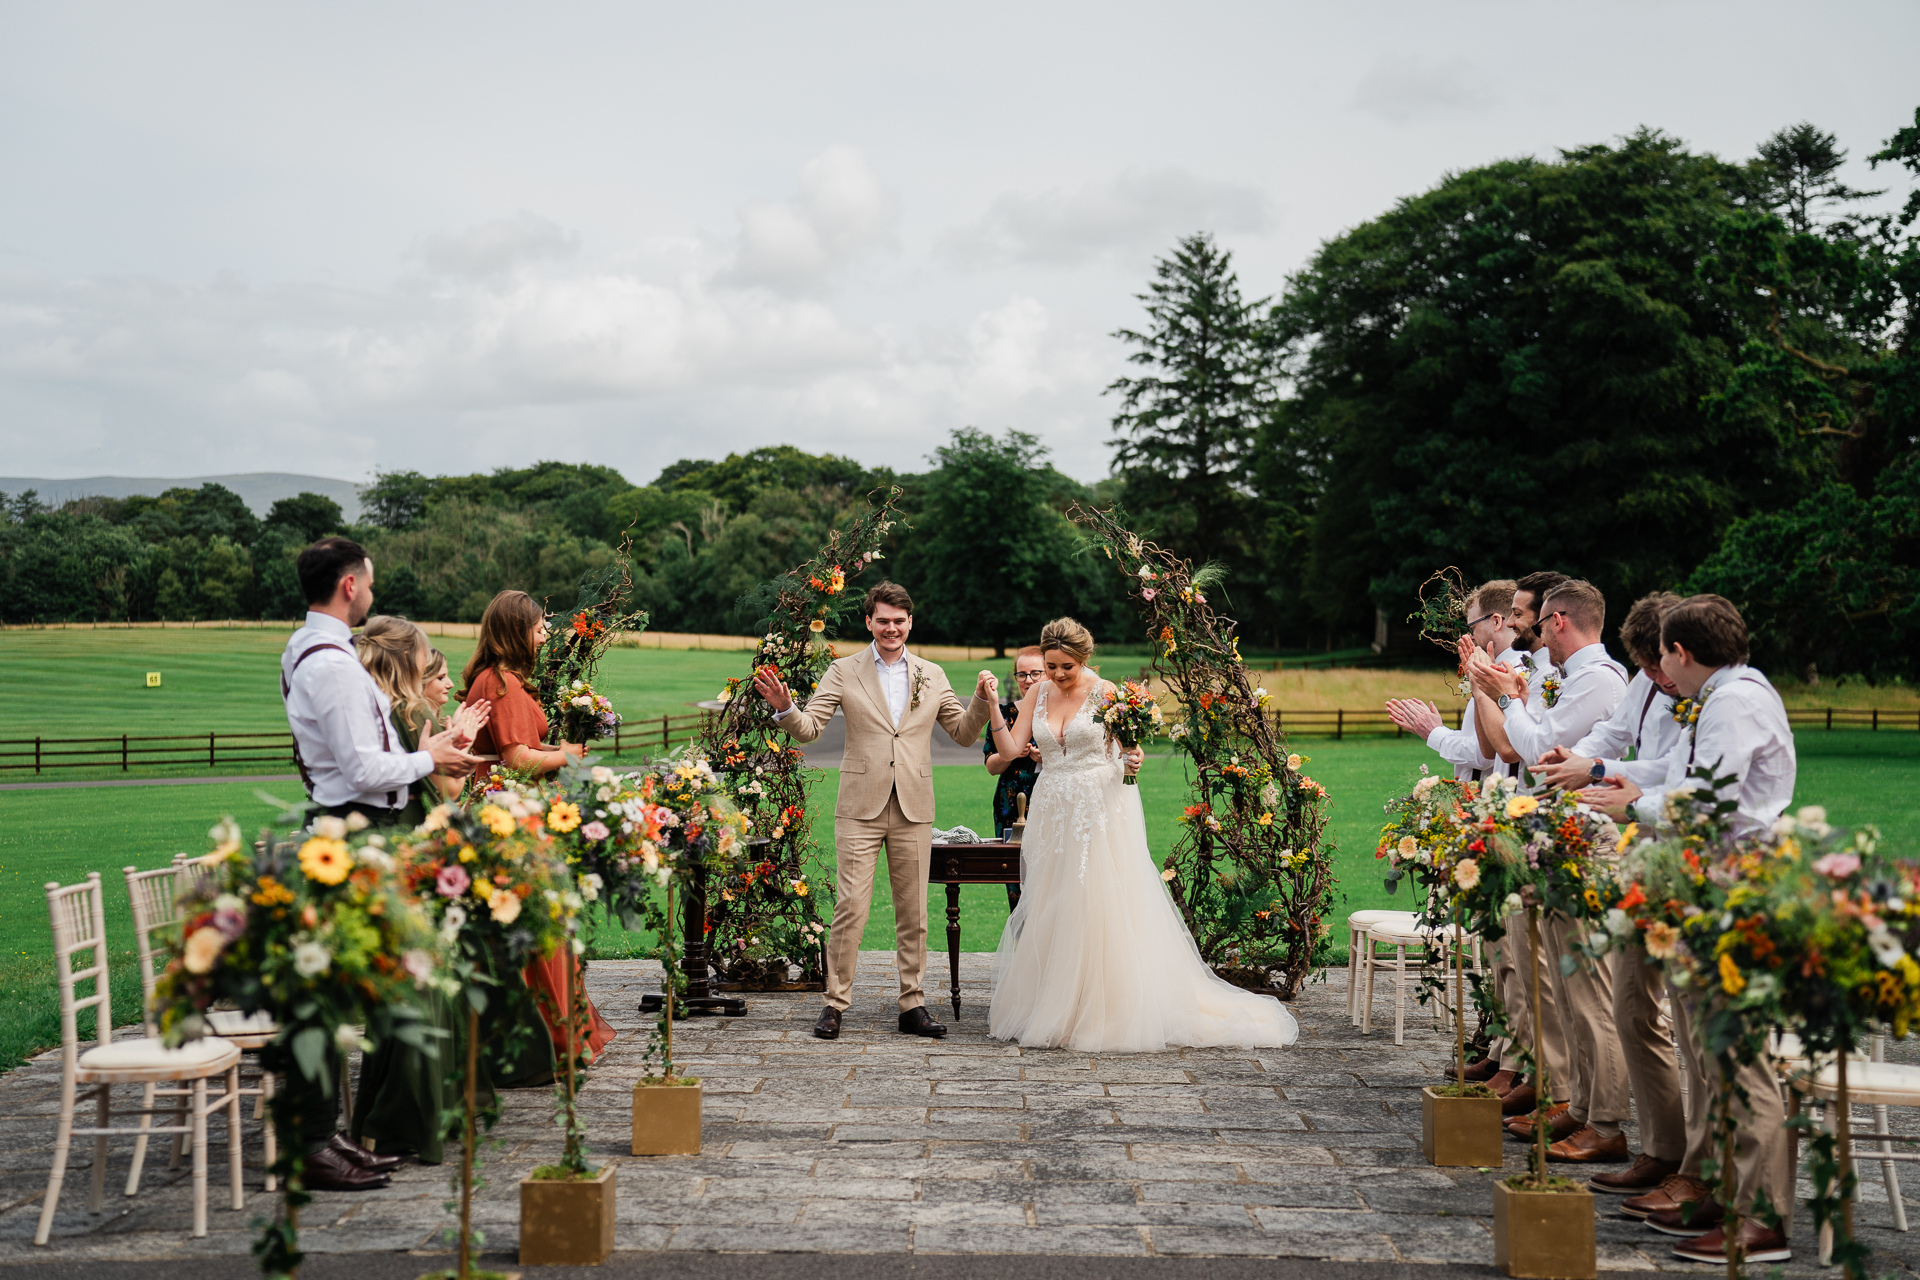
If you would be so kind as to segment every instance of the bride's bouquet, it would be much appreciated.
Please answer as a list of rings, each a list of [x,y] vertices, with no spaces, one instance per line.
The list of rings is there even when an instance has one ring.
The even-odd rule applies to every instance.
[[[1162,728],[1164,722],[1161,710],[1149,689],[1139,682],[1125,681],[1100,711],[1097,718],[1105,727],[1108,736],[1127,751],[1136,748]],[[1125,785],[1137,785],[1135,774],[1128,772],[1122,777]]]

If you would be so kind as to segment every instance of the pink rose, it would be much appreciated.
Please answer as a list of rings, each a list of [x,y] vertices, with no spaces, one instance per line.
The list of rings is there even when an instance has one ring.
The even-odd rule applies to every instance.
[[[1142,590],[1142,596],[1144,600],[1151,601],[1157,596],[1157,589],[1149,587]]]
[[[455,898],[461,896],[470,887],[471,881],[469,875],[458,864],[448,864],[436,876],[436,891],[444,897]]]
[[[585,824],[581,829],[581,835],[586,839],[593,841],[601,841],[607,839],[610,834],[609,828],[602,822],[596,820]]]
[[[1825,856],[1815,861],[1811,866],[1815,871],[1834,879],[1845,879],[1857,871],[1861,865],[1861,860],[1856,854],[1845,852],[1837,852]]]

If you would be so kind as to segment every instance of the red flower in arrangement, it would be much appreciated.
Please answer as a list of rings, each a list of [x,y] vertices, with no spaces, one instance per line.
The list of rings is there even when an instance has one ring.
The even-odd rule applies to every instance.
[[[605,631],[607,624],[603,621],[593,620],[589,614],[583,611],[572,618],[572,631],[576,636],[591,640]]]
[[[1621,910],[1631,910],[1636,907],[1644,905],[1647,899],[1639,883],[1633,883],[1618,905]]]
[[[1477,839],[1467,846],[1469,852],[1480,853],[1485,853],[1485,843],[1483,839]]]

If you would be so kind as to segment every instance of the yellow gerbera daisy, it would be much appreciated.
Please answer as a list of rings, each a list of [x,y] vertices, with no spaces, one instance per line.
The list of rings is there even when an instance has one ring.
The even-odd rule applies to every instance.
[[[577,829],[581,823],[581,812],[578,805],[567,801],[556,801],[549,810],[547,816],[547,825],[556,832],[567,833]]]
[[[480,822],[496,835],[503,837],[511,834],[514,829],[514,819],[508,811],[498,805],[488,804],[481,807],[478,816]]]
[[[298,855],[302,871],[309,880],[328,885],[340,884],[350,872],[353,862],[345,841],[314,836],[301,845]]]

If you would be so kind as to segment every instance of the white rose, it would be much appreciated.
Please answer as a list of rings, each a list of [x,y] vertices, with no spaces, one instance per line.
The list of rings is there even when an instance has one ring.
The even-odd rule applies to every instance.
[[[346,822],[337,816],[323,815],[314,820],[311,827],[313,834],[325,839],[344,840],[349,831]]]
[[[300,976],[310,978],[326,973],[330,967],[331,955],[327,948],[316,941],[309,940],[296,945],[293,951],[293,958],[296,971]]]

